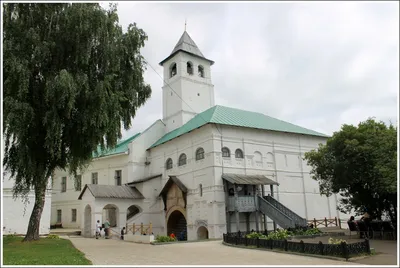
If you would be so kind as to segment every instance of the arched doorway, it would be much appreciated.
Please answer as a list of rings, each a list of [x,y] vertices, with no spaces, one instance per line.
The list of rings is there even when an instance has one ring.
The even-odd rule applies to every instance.
[[[200,240],[208,239],[209,238],[208,233],[208,229],[206,227],[202,226],[200,226],[197,231],[197,239]]]
[[[174,210],[170,215],[168,219],[167,226],[167,235],[169,235],[173,232],[179,240],[187,240],[187,223],[185,218],[183,214],[178,210]]]
[[[91,207],[92,206],[88,205],[85,207],[84,214],[84,237],[91,237],[92,235],[91,228],[92,230],[92,214]]]
[[[119,210],[117,206],[112,204],[108,204],[104,207],[103,208],[102,219],[102,223],[103,223],[108,219],[110,223],[110,227],[117,227],[119,222]]]
[[[127,210],[127,216],[126,218],[127,222],[131,219],[137,215],[141,212],[141,209],[137,206],[135,205],[130,206]]]

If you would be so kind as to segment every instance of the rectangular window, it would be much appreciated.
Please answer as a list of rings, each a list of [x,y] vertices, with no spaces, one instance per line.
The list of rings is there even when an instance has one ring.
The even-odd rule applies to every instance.
[[[122,170],[116,170],[115,173],[115,184],[117,185],[121,185],[122,181]]]
[[[98,173],[96,172],[94,173],[92,173],[92,184],[98,184]]]
[[[57,223],[61,223],[62,217],[62,210],[57,210]]]
[[[67,186],[67,177],[62,177],[61,184],[61,192],[66,192]]]
[[[77,218],[77,210],[76,209],[72,209],[72,222],[76,222]]]
[[[82,177],[81,175],[77,175],[75,179],[75,191],[81,191],[82,181]]]

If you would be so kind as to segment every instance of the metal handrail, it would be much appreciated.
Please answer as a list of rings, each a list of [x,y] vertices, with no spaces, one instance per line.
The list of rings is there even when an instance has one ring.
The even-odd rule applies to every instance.
[[[294,220],[284,213],[277,208],[268,201],[260,196],[258,196],[259,206],[260,211],[273,220],[277,222],[277,224],[281,226],[283,228],[294,228],[296,224]]]
[[[278,209],[281,211],[295,222],[296,225],[301,226],[307,226],[307,220],[304,218],[303,218],[291,210],[275,199],[271,196],[269,196],[263,197]]]

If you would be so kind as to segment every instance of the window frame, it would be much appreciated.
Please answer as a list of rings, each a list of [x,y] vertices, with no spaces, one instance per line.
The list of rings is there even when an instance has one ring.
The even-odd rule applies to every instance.
[[[228,147],[224,147],[221,149],[222,157],[226,158],[230,158],[231,157],[231,153],[229,148]],[[226,150],[224,153],[224,149]]]
[[[203,148],[201,147],[200,147],[196,150],[195,157],[196,161],[197,161],[201,160],[205,158],[205,152]],[[200,151],[202,152],[199,152]]]
[[[169,70],[169,74],[170,78],[171,78],[177,75],[177,65],[175,62],[171,64]],[[173,73],[173,71],[175,68],[175,73]]]
[[[82,175],[80,174],[76,176],[75,179],[75,191],[81,191],[82,189]]]
[[[205,70],[203,66],[202,65],[198,65],[198,72],[197,72],[199,77],[204,78],[205,76]]]
[[[92,172],[92,176],[91,180],[92,184],[97,185],[98,185],[98,172]]]
[[[187,157],[185,153],[182,153],[179,157],[178,162],[178,166],[183,166],[187,164]]]
[[[117,186],[121,186],[122,184],[122,170],[115,170],[115,176],[114,174],[115,181],[115,185]]]
[[[166,167],[166,170],[169,170],[173,168],[173,162],[172,158],[168,158],[166,161],[166,165],[165,163]]]
[[[235,158],[238,159],[244,159],[244,155],[243,151],[239,148],[235,150]],[[237,155],[240,154],[239,156]]]
[[[62,223],[62,210],[61,209],[57,209],[57,223]]]
[[[66,192],[67,188],[67,177],[62,177],[61,180],[61,191],[62,193]]]
[[[71,217],[71,222],[77,222],[77,209],[71,209],[71,214],[72,212]]]

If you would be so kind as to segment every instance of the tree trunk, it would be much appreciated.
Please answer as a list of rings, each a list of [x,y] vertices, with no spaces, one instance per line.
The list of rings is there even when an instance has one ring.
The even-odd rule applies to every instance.
[[[30,241],[39,240],[39,233],[41,217],[44,208],[46,192],[46,185],[40,187],[36,186],[35,187],[35,202],[33,210],[29,221],[27,233],[23,241],[23,242]]]

